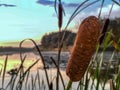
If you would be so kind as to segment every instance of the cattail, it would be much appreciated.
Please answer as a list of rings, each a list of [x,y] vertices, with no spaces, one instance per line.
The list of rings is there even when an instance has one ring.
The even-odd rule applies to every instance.
[[[100,38],[100,43],[101,45],[104,39],[105,35],[105,32],[106,34],[110,21],[108,17],[105,21],[105,22],[102,28],[102,34],[101,32],[102,36]]]
[[[88,66],[91,58],[95,50],[97,42],[98,42],[98,38],[100,34],[100,24],[98,20],[95,16],[91,16],[87,18],[83,20],[83,21],[80,26],[75,40],[71,54],[70,58],[69,58],[66,70],[66,73],[69,77],[71,81],[77,81],[81,80],[82,76],[83,77]]]
[[[62,26],[63,13],[63,8],[61,3],[59,3],[58,8],[58,27],[61,28]]]

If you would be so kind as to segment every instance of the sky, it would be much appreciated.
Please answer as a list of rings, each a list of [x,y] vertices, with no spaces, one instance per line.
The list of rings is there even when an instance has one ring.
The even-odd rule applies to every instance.
[[[57,22],[58,24],[57,16],[54,9],[54,0],[0,0],[0,44],[8,42],[16,42],[21,41],[24,39],[29,38],[40,41],[41,38],[44,34],[55,31],[58,31],[58,27]],[[69,29],[76,30],[76,23],[81,22],[84,18],[88,16],[93,15],[97,16],[100,9],[101,1],[103,0],[97,1],[100,1],[95,4],[84,10],[79,14],[76,17],[71,23],[68,27]],[[80,3],[84,1],[85,0],[61,0],[66,14],[63,19],[63,28],[64,28],[69,18],[74,11]],[[110,0],[105,0],[104,6],[102,10],[101,17],[107,17],[109,11],[112,4],[112,1]],[[116,4],[115,3],[111,14],[111,18],[118,17],[120,16],[120,7]],[[95,1],[93,0],[89,0],[88,4],[89,3]],[[119,3],[119,0],[118,1]]]

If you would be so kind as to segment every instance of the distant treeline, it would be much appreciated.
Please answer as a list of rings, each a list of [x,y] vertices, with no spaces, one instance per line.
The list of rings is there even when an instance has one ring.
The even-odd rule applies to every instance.
[[[110,21],[110,26],[109,24],[110,28],[111,29],[113,30],[114,37],[115,35],[114,39],[118,40],[120,37],[120,17],[118,18],[116,18]]]
[[[4,55],[7,54],[10,55],[8,54],[20,53],[20,48],[18,47],[0,47],[0,55]],[[33,48],[21,48],[21,52],[29,52],[33,51]]]
[[[57,48],[58,47],[59,33],[60,32],[52,32],[48,34],[46,34],[44,35],[41,40],[41,47],[46,48]],[[115,35],[114,39],[118,40],[120,37],[120,18],[117,18],[110,20],[110,22],[108,30],[112,29],[113,31],[114,37]],[[65,39],[64,46],[72,46],[73,45],[76,34],[76,33],[73,32],[68,30],[64,30],[66,31],[62,31],[60,34],[61,38],[63,34],[63,33],[67,33],[65,35]]]
[[[47,34],[46,34],[42,37],[41,42],[42,47],[47,48],[57,48],[58,47],[58,43],[59,37],[60,35],[60,40],[62,37],[63,33],[65,33],[65,35],[64,42],[65,40],[64,45],[69,46],[73,45],[74,40],[76,35],[77,34],[70,31],[66,30],[64,31],[63,31],[59,34],[59,32],[54,32]]]

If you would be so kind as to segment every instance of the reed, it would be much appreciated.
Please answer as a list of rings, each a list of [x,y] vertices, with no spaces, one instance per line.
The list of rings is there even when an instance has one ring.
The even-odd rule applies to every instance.
[[[5,75],[7,64],[8,59],[8,55],[7,54],[4,64],[4,68],[2,78],[2,88],[4,88],[4,81]]]

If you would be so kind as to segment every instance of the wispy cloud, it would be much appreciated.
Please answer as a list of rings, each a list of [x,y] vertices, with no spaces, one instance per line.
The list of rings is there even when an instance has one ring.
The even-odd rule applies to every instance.
[[[51,6],[54,7],[54,1],[46,0],[38,0],[37,3],[43,5]],[[68,3],[62,2],[63,6],[66,7],[75,7],[79,5],[79,3]]]
[[[65,6],[68,7],[75,7],[79,5],[78,3],[70,3],[66,4],[65,2]]]
[[[77,31],[78,29],[79,24],[83,21],[83,19],[89,16],[93,15],[97,17],[99,13],[100,9],[100,7],[98,8],[95,9],[97,10],[91,11],[87,12],[89,11],[84,11],[74,19],[74,21],[76,24],[74,28],[74,31]],[[114,19],[116,17],[120,17],[120,7],[116,4],[114,4],[110,17],[112,19]],[[109,14],[110,9],[111,9],[112,4],[109,4],[107,5],[102,8],[101,18],[107,18]]]
[[[16,5],[10,4],[0,4],[0,6],[9,7],[16,7]]]
[[[118,5],[114,4],[110,17],[110,18],[119,17],[120,17],[120,7]],[[109,12],[111,8],[112,4],[110,4],[108,5],[103,7],[102,11],[102,15],[100,16],[105,17],[109,15]],[[98,8],[97,10],[97,14],[99,12],[100,8]]]
[[[97,17],[99,13],[100,9],[100,6],[99,8],[95,8],[97,9],[93,11],[94,10],[88,11],[90,12],[84,11],[79,15],[77,16],[77,20],[79,18],[81,22],[84,18],[85,18],[89,16],[93,15]],[[112,11],[110,15],[110,18],[120,17],[120,7],[119,6],[115,4],[113,7]],[[103,18],[107,18],[109,14],[109,12],[111,8],[112,4],[108,4],[110,5],[107,5],[102,8],[102,12],[100,17]]]
[[[55,1],[43,0],[38,0],[37,3],[42,5],[53,6],[54,2]]]

